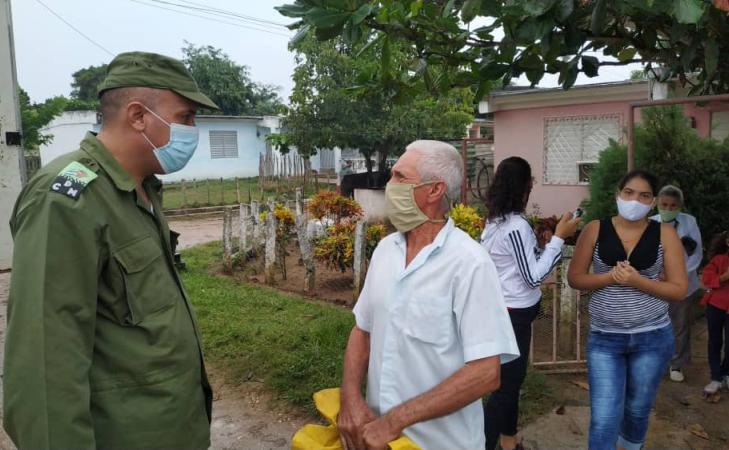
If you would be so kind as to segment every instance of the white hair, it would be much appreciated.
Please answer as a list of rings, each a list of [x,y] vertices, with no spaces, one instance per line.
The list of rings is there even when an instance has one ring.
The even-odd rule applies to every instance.
[[[443,181],[446,185],[446,192],[447,198],[444,202],[444,207],[449,208],[448,201],[453,202],[460,198],[461,188],[463,180],[463,161],[459,153],[455,147],[445,142],[433,140],[418,140],[411,143],[406,147],[406,151],[412,151],[417,152],[420,156],[417,165],[417,170],[421,178],[421,182],[438,181]]]
[[[666,195],[671,196],[678,199],[681,206],[683,206],[684,202],[684,197],[683,193],[681,189],[673,185],[666,185],[660,189],[659,194],[658,192],[658,197]]]

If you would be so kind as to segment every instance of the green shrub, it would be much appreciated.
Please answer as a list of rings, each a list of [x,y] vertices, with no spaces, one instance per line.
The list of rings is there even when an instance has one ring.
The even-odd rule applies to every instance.
[[[683,189],[686,201],[684,211],[696,216],[705,243],[715,233],[729,227],[729,218],[724,209],[729,197],[729,143],[700,138],[688,124],[681,106],[645,108],[641,113],[642,123],[634,129],[635,167],[647,170],[657,175],[661,185],[673,184]],[[627,170],[627,147],[611,141],[610,146],[601,153],[598,163],[591,173],[590,190],[590,199],[584,202],[587,220],[597,219],[616,214],[615,196],[618,182]]]

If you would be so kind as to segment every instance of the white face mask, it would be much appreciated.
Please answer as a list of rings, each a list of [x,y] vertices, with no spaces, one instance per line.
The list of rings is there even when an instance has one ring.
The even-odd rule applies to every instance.
[[[617,199],[617,204],[619,215],[629,221],[637,221],[646,217],[653,207],[652,203],[647,205],[636,200],[624,200],[618,196]]]

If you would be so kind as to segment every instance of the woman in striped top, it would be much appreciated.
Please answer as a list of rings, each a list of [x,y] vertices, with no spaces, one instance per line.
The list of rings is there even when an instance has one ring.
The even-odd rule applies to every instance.
[[[496,267],[520,354],[518,359],[502,365],[501,370],[501,384],[499,389],[491,393],[485,406],[486,450],[491,450],[497,447],[507,450],[523,448],[516,438],[520,388],[525,378],[531,338],[531,326],[539,311],[541,295],[540,285],[560,260],[562,247],[565,239],[574,235],[579,219],[571,219],[571,214],[565,214],[557,225],[553,236],[541,236],[548,242],[543,250],[539,249],[535,233],[523,215],[533,184],[531,169],[527,161],[518,157],[509,157],[499,164],[487,196],[488,220],[482,235],[482,244],[489,253]]]
[[[637,169],[625,175],[619,184],[616,198],[619,215],[589,223],[579,237],[568,273],[568,281],[573,288],[593,291],[589,307],[591,327],[587,352],[591,405],[589,444],[590,450],[623,448],[627,450],[640,449],[644,441],[650,413],[660,381],[673,353],[674,342],[667,301],[683,301],[688,284],[682,245],[673,226],[649,220],[647,215],[654,206],[658,185],[656,176]]]

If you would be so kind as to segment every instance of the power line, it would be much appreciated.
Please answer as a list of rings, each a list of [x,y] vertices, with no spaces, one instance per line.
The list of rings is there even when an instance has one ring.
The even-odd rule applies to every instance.
[[[235,23],[209,17],[203,15],[195,14],[175,9],[148,3],[138,0],[129,0],[129,1],[151,7],[169,11],[193,17],[201,18],[202,19],[246,29],[263,32],[289,38],[292,36],[267,29],[258,28],[249,24],[250,25],[244,25],[240,23]],[[156,0],[147,0],[151,2]],[[183,7],[182,5],[177,5]]]
[[[103,46],[92,39],[70,23],[58,14],[48,6],[40,0],[34,0],[48,10],[51,13],[69,27],[88,41],[111,56],[114,56],[114,54]]]
[[[282,31],[280,25],[274,23],[273,25],[259,19],[251,19],[250,16],[244,16],[228,11],[205,7],[203,4],[202,7],[181,4],[164,0],[147,0],[149,2],[172,6],[186,10],[191,10],[198,11],[201,13],[233,20],[267,29]]]
[[[192,13],[145,2],[138,0],[129,0],[129,1],[150,7],[156,8],[173,12],[214,22],[251,30],[263,32],[288,38],[292,36],[267,29],[259,28],[251,24],[245,25],[238,23],[230,22],[202,15]],[[151,2],[156,0],[147,0]]]
[[[268,24],[283,28],[288,29],[287,25],[283,23],[241,14],[231,11],[219,8],[211,7],[207,5],[187,0],[177,0],[190,5],[202,7],[209,11],[213,11],[218,12],[223,14],[240,18],[246,20],[255,22],[259,22],[263,24]]]

